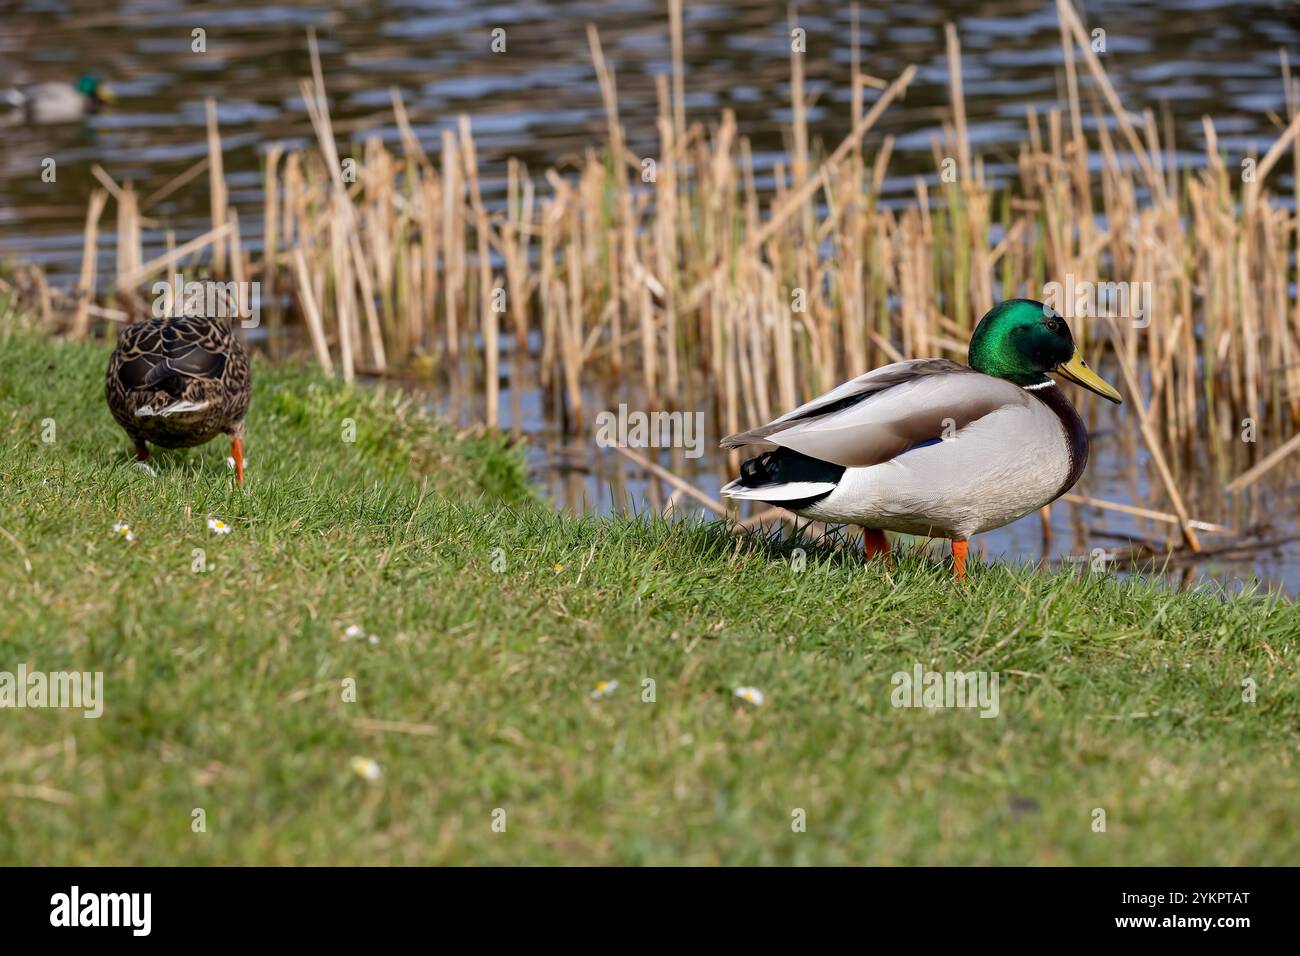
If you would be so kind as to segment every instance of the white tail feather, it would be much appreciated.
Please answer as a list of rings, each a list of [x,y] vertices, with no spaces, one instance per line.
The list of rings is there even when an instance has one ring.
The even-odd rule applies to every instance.
[[[150,405],[146,405],[136,410],[135,417],[144,417],[167,416],[202,410],[210,405],[208,401],[198,402],[183,400],[156,410]]]
[[[801,482],[775,483],[752,487],[741,485],[738,479],[721,488],[721,495],[728,498],[758,500],[772,502],[798,500],[828,493],[838,486],[833,482]]]

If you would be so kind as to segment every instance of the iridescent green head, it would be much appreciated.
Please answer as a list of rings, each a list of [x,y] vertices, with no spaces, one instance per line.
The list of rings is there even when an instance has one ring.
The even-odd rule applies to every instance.
[[[1088,368],[1076,347],[1069,327],[1059,314],[1041,302],[1028,299],[1012,299],[997,305],[983,317],[972,336],[968,354],[968,364],[977,371],[1005,379],[1026,387],[1051,383],[1048,373],[1056,373],[1116,403],[1123,402],[1118,392]]]
[[[89,99],[101,103],[109,103],[113,101],[114,97],[107,84],[103,82],[96,76],[92,74],[85,74],[78,80],[77,87],[78,92]]]

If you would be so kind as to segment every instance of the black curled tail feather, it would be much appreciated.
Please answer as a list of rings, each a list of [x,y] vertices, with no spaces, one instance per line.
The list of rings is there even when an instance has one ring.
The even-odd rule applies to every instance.
[[[739,480],[742,485],[749,487],[755,487],[774,482],[769,466],[774,453],[768,452],[754,458],[748,459],[741,464]]]
[[[740,469],[740,485],[747,487],[758,487],[768,484],[799,482],[838,482],[846,470],[844,466],[820,460],[786,448],[779,448],[743,462]]]
[[[823,482],[838,483],[846,470],[845,466],[823,461],[785,448],[778,448],[742,462],[738,483],[744,487],[757,488],[794,482]],[[789,510],[796,511],[809,507],[829,495],[829,491],[806,498],[768,502]]]

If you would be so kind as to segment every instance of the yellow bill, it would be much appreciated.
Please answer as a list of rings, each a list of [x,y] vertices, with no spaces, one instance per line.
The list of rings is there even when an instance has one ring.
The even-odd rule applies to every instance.
[[[1055,372],[1065,378],[1120,405],[1124,401],[1118,391],[1089,368],[1077,348],[1069,361],[1057,367]]]

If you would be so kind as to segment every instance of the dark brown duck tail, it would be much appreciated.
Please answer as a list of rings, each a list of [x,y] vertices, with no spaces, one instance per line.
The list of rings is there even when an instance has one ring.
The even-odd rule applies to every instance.
[[[165,362],[153,367],[139,384],[130,388],[131,392],[140,392],[157,393],[150,395],[164,401],[168,398],[176,400],[181,398],[186,389],[186,378]]]

